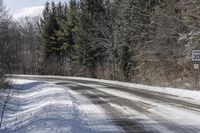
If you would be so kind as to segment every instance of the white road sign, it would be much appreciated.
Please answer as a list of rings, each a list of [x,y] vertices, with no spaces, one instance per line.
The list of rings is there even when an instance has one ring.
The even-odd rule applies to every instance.
[[[192,53],[192,60],[193,64],[200,64],[200,50],[193,50]]]

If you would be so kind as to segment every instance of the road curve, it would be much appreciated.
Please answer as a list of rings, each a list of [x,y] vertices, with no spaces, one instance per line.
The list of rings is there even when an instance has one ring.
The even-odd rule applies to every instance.
[[[151,91],[139,90],[139,89],[113,85],[94,81],[84,80],[66,79],[42,78],[24,77],[24,79],[31,79],[43,81],[47,81],[52,82],[58,85],[64,86],[73,90],[85,96],[91,100],[95,104],[100,106],[105,109],[107,114],[111,117],[113,122],[117,125],[124,129],[125,132],[130,133],[192,133],[200,133],[200,105],[198,101],[192,102],[193,101],[171,95],[164,94],[158,93]],[[22,76],[18,78],[23,78]]]

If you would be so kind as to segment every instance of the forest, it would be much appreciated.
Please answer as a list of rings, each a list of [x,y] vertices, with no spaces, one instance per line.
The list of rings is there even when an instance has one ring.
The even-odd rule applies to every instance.
[[[0,0],[0,56],[0,76],[11,73],[16,74],[49,75],[57,75],[83,77],[89,77],[93,78],[115,80],[152,85],[180,87],[187,87],[194,84],[194,74],[199,72],[194,71],[191,59],[191,51],[200,47],[200,0],[71,0],[65,3],[60,2],[56,3],[50,1],[46,3],[42,16],[20,18],[22,19],[14,21],[4,5],[2,0]]]

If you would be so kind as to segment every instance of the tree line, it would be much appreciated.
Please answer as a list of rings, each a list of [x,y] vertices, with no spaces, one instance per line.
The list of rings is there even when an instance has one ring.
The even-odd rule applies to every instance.
[[[200,10],[199,12],[200,1],[196,0],[106,0],[71,0],[67,3],[46,2],[45,8],[41,17],[30,18],[26,17],[17,22],[12,22],[13,26],[9,27],[13,31],[9,35],[9,46],[11,47],[13,62],[11,65],[7,64],[14,73],[55,75],[76,76],[88,77],[104,79],[108,79],[150,84],[179,86],[183,87],[193,83],[193,67],[191,63],[191,49],[199,49],[200,33]]]
[[[10,73],[11,69],[11,64],[12,56],[10,56],[13,51],[12,46],[10,32],[11,34],[11,29],[12,29],[10,17],[6,8],[4,5],[2,0],[0,0],[0,90],[5,80],[4,75],[8,73]]]

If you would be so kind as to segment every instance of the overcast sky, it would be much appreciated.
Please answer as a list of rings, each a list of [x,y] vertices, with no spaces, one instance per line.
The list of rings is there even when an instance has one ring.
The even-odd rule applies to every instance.
[[[11,14],[13,14],[13,17],[15,18],[24,17],[22,16],[36,15],[41,13],[43,9],[44,5],[48,0],[4,0],[4,4],[8,7],[6,8],[9,9]],[[60,1],[65,2],[69,1],[67,0],[53,0],[53,1],[58,2]],[[52,0],[50,0],[51,2]]]

